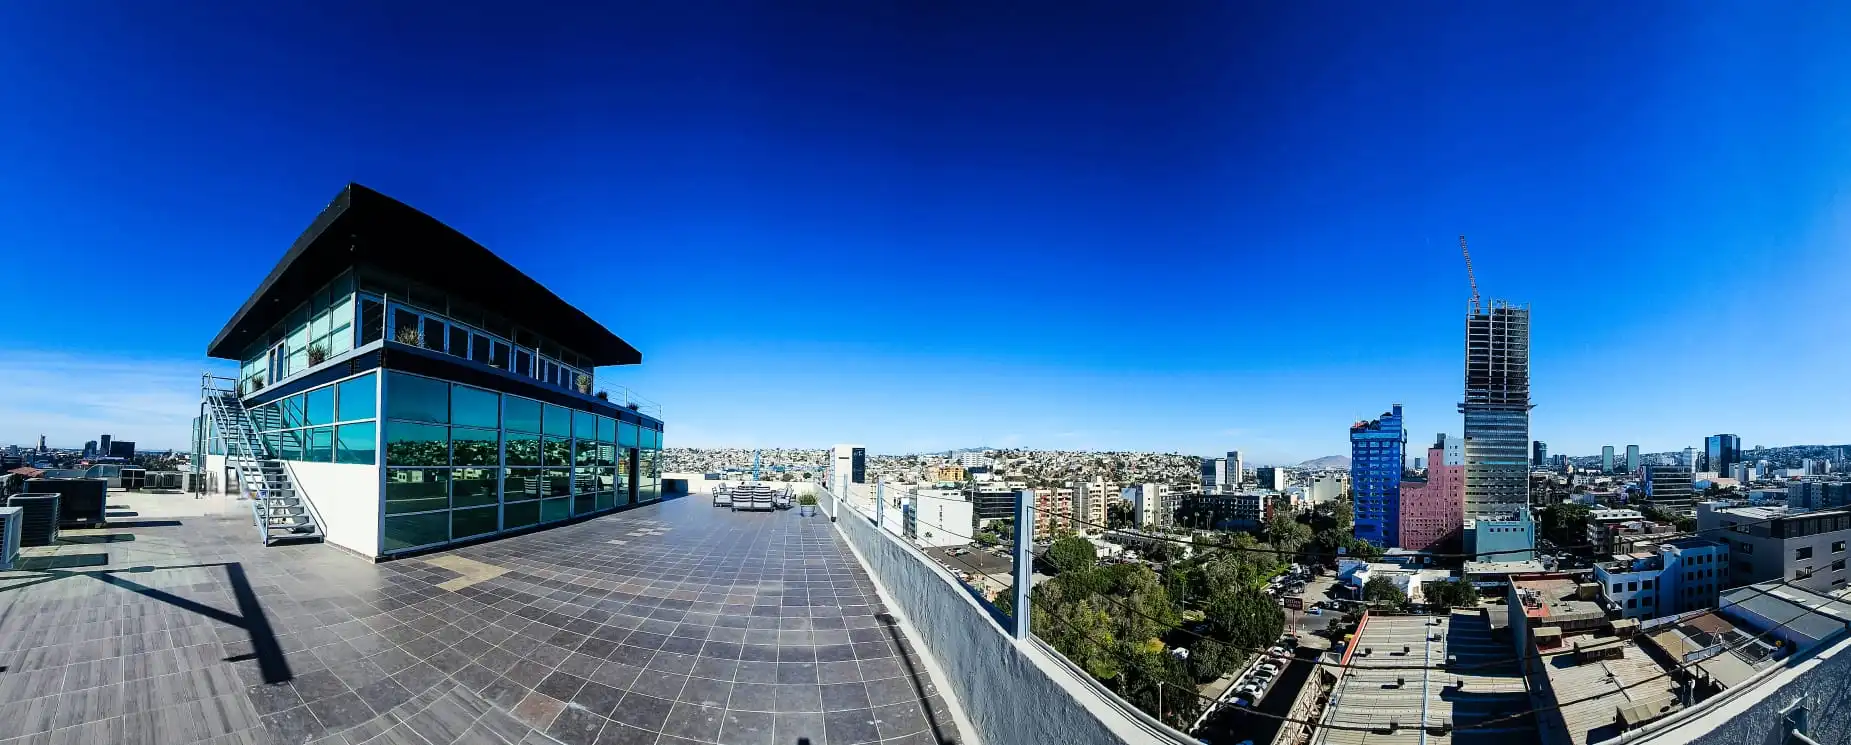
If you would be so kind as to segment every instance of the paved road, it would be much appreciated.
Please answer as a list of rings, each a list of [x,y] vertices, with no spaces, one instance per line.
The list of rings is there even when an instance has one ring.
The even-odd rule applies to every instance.
[[[1195,734],[1197,738],[1214,745],[1233,745],[1244,740],[1251,740],[1257,745],[1269,745],[1277,735],[1283,721],[1267,716],[1260,716],[1248,711],[1229,706],[1224,707],[1209,718]],[[1321,650],[1302,646],[1297,651],[1298,657],[1282,671],[1277,681],[1260,702],[1258,710],[1266,715],[1286,716],[1315,666],[1309,660],[1315,660]]]

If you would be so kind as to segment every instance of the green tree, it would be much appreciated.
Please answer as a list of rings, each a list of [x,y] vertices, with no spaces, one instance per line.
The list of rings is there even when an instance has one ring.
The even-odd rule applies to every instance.
[[[1375,576],[1366,582],[1363,589],[1363,600],[1370,602],[1378,603],[1391,608],[1400,609],[1405,608],[1409,600],[1407,594],[1385,576]]]
[[[1127,502],[1116,502],[1108,506],[1106,517],[1107,528],[1117,530],[1131,529],[1134,524],[1134,506]]]
[[[1455,581],[1438,581],[1426,583],[1423,587],[1426,601],[1429,605],[1451,608],[1460,607],[1476,607],[1480,601],[1479,593],[1475,587],[1463,580]]]
[[[1334,529],[1347,535],[1353,532],[1354,522],[1353,523],[1354,513],[1353,508],[1349,500],[1346,498],[1337,500],[1332,508],[1332,513],[1334,520]]]
[[[1541,510],[1538,526],[1542,533],[1561,546],[1579,545],[1585,541],[1586,529],[1591,509],[1586,505],[1570,502],[1551,505]]]
[[[993,533],[986,531],[980,531],[974,537],[979,546],[990,547],[1000,544],[999,540]]]
[[[1313,536],[1311,528],[1286,514],[1275,513],[1268,521],[1266,528],[1267,541],[1279,549],[1293,555],[1297,554],[1301,547],[1310,542]]]
[[[1285,621],[1283,610],[1273,599],[1260,590],[1243,587],[1215,594],[1206,607],[1205,611],[1211,634],[1217,639],[1237,648],[1244,649],[1262,648],[1275,642],[1283,632]]]
[[[1045,561],[1058,572],[1067,572],[1094,567],[1097,562],[1097,554],[1095,546],[1085,538],[1070,535],[1056,540],[1050,545],[1045,554]]]
[[[1119,688],[1121,695],[1138,707],[1174,727],[1187,727],[1201,711],[1202,701],[1196,694],[1195,684],[1187,663],[1164,651],[1140,655],[1126,666]]]

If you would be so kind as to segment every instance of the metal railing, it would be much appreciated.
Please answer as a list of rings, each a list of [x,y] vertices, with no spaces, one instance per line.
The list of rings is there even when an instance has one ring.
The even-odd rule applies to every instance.
[[[207,407],[212,427],[216,430],[225,449],[226,456],[237,477],[238,499],[251,499],[253,518],[261,543],[269,545],[268,523],[265,509],[267,486],[262,483],[263,476],[260,460],[252,450],[250,443],[244,432],[229,426],[232,413],[226,397],[238,398],[240,385],[236,379],[204,374],[201,383],[201,396]],[[230,387],[220,387],[213,384],[216,380],[230,382]],[[246,417],[240,416],[244,426],[255,428]],[[258,483],[256,489],[252,488],[253,469]]]

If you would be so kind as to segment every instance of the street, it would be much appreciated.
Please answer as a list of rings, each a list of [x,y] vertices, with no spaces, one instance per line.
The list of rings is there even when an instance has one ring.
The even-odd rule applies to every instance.
[[[1266,716],[1259,716],[1247,710],[1231,706],[1224,706],[1206,720],[1203,725],[1194,735],[1199,739],[1212,745],[1230,745],[1251,739],[1255,745],[1269,745],[1276,736],[1282,724],[1280,720]],[[1286,716],[1315,666],[1312,662],[1322,653],[1321,649],[1301,645],[1296,652],[1296,658],[1289,663],[1258,705],[1258,711],[1268,715]]]

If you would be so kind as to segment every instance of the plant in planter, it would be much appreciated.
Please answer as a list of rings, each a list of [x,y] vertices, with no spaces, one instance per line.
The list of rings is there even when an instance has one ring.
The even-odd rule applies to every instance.
[[[315,344],[308,347],[306,351],[308,361],[310,365],[318,365],[327,360],[328,354],[327,348],[323,345]]]
[[[800,515],[807,516],[814,514],[817,503],[817,498],[811,494],[806,494],[799,497],[798,502],[800,509]]]
[[[580,393],[591,394],[592,378],[587,374],[579,373],[575,380],[576,386]]]
[[[634,402],[626,403],[626,407],[633,411],[637,411],[640,409],[639,404]]]
[[[595,395],[598,399],[609,402],[609,392],[605,390],[598,390]]]
[[[394,335],[394,341],[403,344],[414,346],[422,346],[422,338],[419,332],[415,327],[409,326],[402,326],[397,328]]]
[[[260,373],[251,378],[250,383],[250,392],[253,393],[263,388],[264,384],[264,375]]]

